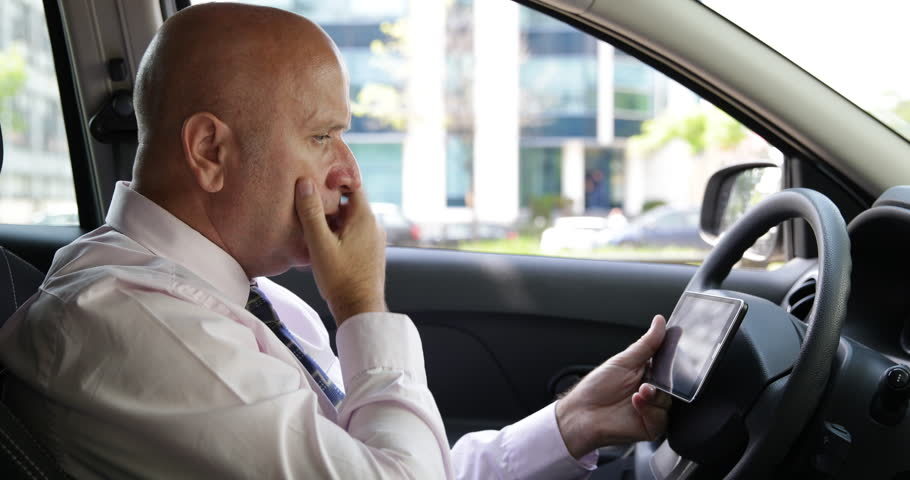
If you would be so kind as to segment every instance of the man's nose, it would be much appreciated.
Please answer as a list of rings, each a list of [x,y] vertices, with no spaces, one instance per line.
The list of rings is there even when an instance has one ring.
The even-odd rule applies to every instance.
[[[349,147],[342,142],[337,157],[327,178],[327,187],[332,190],[339,189],[343,193],[349,193],[360,189],[362,185],[361,177],[358,165],[354,156]]]

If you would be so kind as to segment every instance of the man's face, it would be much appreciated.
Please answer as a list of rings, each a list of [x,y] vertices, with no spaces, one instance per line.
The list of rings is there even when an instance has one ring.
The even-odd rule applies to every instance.
[[[271,108],[264,117],[271,120],[255,129],[257,138],[239,139],[247,147],[239,164],[240,174],[226,177],[224,193],[232,196],[228,201],[232,218],[220,218],[222,238],[229,251],[241,264],[250,276],[270,275],[280,273],[293,266],[307,265],[310,261],[303,231],[295,207],[295,184],[302,179],[311,180],[321,198],[331,227],[339,210],[342,196],[361,187],[359,170],[352,153],[342,138],[350,123],[350,107],[346,74],[338,59],[333,59],[294,78],[288,79],[289,92],[268,92],[265,102]]]

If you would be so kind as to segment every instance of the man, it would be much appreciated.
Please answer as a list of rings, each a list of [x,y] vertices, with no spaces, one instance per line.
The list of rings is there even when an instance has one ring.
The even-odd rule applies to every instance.
[[[669,399],[640,381],[644,367],[661,342],[665,324],[657,317],[646,336],[593,372],[562,400],[501,431],[469,434],[450,452],[440,416],[426,384],[419,334],[406,316],[388,313],[384,299],[384,240],[362,190],[356,162],[341,136],[351,121],[347,78],[337,49],[321,29],[304,18],[275,9],[229,4],[208,4],[187,9],[167,21],[144,55],[135,87],[139,140],[133,183],[118,183],[105,225],[60,250],[41,289],[0,329],[0,359],[22,381],[11,385],[6,399],[73,477],[223,478],[576,478],[591,470],[598,446],[656,437],[664,428]],[[263,277],[310,263],[318,285],[337,323],[338,358],[329,348],[328,335],[314,311],[289,292]]]

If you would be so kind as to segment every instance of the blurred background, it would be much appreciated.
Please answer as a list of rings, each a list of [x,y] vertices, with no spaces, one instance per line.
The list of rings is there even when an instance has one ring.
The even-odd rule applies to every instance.
[[[682,262],[698,262],[709,247],[698,234],[699,205],[707,177],[726,164],[749,161],[780,161],[782,157],[761,139],[693,93],[620,50],[525,7],[507,1],[364,1],[325,2],[272,0],[252,2],[294,10],[318,22],[339,45],[350,71],[354,119],[346,138],[360,164],[368,194],[392,244],[510,253]]]
[[[706,181],[719,168],[741,162],[782,162],[782,154],[758,136],[694,93],[620,50],[514,2],[461,0],[259,0],[248,2],[291,10],[317,21],[337,43],[348,65],[353,114],[352,129],[344,136],[358,160],[375,213],[386,228],[390,244],[507,253],[698,263],[709,249],[698,233],[699,208]],[[0,4],[0,114],[7,154],[0,186],[0,223],[78,224],[70,168],[61,168],[69,159],[43,11],[40,0],[6,0]],[[779,190],[780,178],[760,182],[761,195]],[[895,96],[891,117],[910,113]]]

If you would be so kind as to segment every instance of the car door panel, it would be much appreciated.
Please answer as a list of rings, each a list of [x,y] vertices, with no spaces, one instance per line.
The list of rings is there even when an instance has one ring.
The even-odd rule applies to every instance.
[[[469,431],[501,427],[537,410],[553,400],[553,387],[563,373],[568,378],[598,364],[642,335],[654,313],[669,314],[694,271],[694,266],[506,255],[390,247],[387,254],[387,298],[391,310],[410,315],[420,331],[424,349],[428,380],[444,418],[452,441]],[[0,230],[0,243],[46,272],[56,250],[85,232],[79,227],[41,226],[3,226]],[[805,272],[807,263],[796,260],[775,271],[735,270],[724,285],[779,302],[798,277]],[[321,299],[310,270],[292,270],[275,279],[315,307],[334,339],[335,326],[325,302]]]
[[[641,336],[654,314],[668,315],[697,267],[693,266],[507,255],[389,247],[387,255],[387,296],[390,310],[410,315],[421,332],[429,383],[447,425],[452,441],[464,432],[482,428],[497,428],[527,415],[553,401],[552,385],[562,371],[597,365]],[[775,271],[735,270],[724,286],[780,302],[793,282],[806,270],[807,263],[796,259]],[[334,324],[308,270],[293,270],[275,278],[315,308],[334,337]]]

